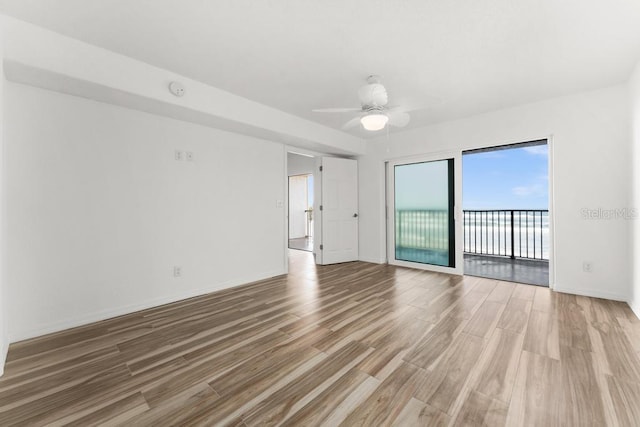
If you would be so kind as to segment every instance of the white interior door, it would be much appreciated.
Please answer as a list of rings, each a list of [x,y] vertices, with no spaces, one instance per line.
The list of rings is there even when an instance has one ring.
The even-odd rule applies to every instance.
[[[321,161],[321,200],[319,201],[321,218],[321,237],[316,258],[319,264],[331,264],[358,260],[358,183],[357,160],[323,157]]]
[[[307,175],[289,176],[289,239],[300,238],[304,238],[306,235],[307,215],[306,211],[308,208],[308,193]]]

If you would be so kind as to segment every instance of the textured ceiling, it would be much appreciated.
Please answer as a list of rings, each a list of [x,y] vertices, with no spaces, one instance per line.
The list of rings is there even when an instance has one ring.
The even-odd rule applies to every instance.
[[[291,0],[215,0],[0,0],[0,12],[175,72],[290,113],[337,129],[353,116],[346,114],[322,114],[310,112],[313,108],[358,106],[357,90],[369,74],[379,74],[388,91],[391,104],[425,107],[412,113],[411,127],[457,118],[570,93],[625,82],[635,62],[640,58],[640,1],[634,0],[448,0],[355,0],[329,1]],[[376,136],[356,128],[351,133],[360,136]]]

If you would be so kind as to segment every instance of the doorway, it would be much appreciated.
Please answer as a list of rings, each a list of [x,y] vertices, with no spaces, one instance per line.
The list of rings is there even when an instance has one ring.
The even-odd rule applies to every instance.
[[[288,195],[289,205],[288,220],[288,247],[291,249],[301,250],[313,252],[313,174],[304,174],[300,175],[289,176]]]
[[[549,266],[551,243],[551,224],[549,212],[549,152],[547,139],[514,144],[464,151],[462,156],[463,164],[463,228],[464,274],[506,281],[549,287]]]

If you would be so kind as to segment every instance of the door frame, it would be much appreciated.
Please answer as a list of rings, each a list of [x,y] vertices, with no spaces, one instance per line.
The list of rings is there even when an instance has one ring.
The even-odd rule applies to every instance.
[[[386,255],[389,264],[394,265],[457,275],[462,275],[464,270],[463,252],[462,205],[462,150],[452,150],[431,153],[414,156],[391,159],[387,160],[386,171],[386,210],[385,215],[386,219],[386,233],[387,240]],[[455,246],[454,255],[454,267],[447,267],[400,260],[395,259],[395,180],[394,167],[399,165],[435,161],[453,159],[454,169],[454,206],[453,210],[454,232],[454,242]]]

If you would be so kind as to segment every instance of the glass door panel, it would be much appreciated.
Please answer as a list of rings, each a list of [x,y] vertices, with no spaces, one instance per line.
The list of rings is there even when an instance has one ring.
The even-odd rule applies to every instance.
[[[425,158],[425,161],[399,162],[390,163],[390,199],[391,211],[389,229],[389,257],[391,263],[456,274],[461,272],[461,260],[456,251],[457,247],[456,198],[456,157],[452,158]]]
[[[455,268],[455,239],[452,235],[454,230],[453,217],[453,159],[448,159],[410,164],[396,165],[394,169],[395,177],[395,259],[400,260]]]

